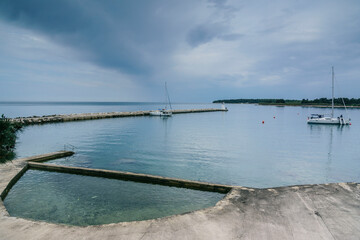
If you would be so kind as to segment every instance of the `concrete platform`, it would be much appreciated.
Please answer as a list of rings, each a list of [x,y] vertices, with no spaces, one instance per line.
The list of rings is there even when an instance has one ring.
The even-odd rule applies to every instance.
[[[336,183],[329,184],[296,186],[261,189],[234,187],[216,206],[199,211],[152,220],[83,227],[70,226],[29,220],[9,216],[1,200],[0,203],[0,240],[65,239],[360,239],[360,183]],[[17,160],[13,162],[0,165],[0,188],[1,192],[8,183],[27,163],[22,160]]]

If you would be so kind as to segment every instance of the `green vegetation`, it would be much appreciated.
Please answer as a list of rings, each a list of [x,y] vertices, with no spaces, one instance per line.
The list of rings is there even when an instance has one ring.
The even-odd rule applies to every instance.
[[[334,104],[336,105],[343,106],[343,104],[345,103],[346,106],[360,106],[360,97],[359,99],[351,98],[352,99],[346,98],[335,98],[334,100]],[[311,100],[305,99],[304,98],[301,102],[302,105],[331,105],[331,99],[324,98],[320,98],[318,99]],[[342,102],[344,101],[344,103]]]
[[[217,100],[212,102],[215,103],[243,103],[258,104],[262,104],[267,105],[265,104],[274,105],[288,104],[297,105],[301,103],[301,101],[299,100],[293,100],[275,99],[229,99],[227,100]]]
[[[3,115],[2,115],[0,119],[0,163],[13,159],[15,156],[14,151],[16,139],[16,132],[21,129],[22,125],[18,123],[13,123]]]
[[[269,105],[282,105],[287,106],[285,105],[296,106],[330,106],[331,104],[331,99],[323,98],[320,98],[312,100],[305,99],[299,100],[277,99],[239,99],[217,100],[212,102],[215,103],[248,103],[252,104]],[[351,98],[352,99],[346,98],[335,98],[333,103],[337,106],[343,106],[343,100],[345,104],[347,106],[360,106],[360,97],[359,99]]]

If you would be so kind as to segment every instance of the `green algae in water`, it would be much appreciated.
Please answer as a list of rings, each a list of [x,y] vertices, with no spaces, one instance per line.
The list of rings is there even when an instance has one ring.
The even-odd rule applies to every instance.
[[[104,224],[128,221],[135,221],[151,219],[184,213],[212,206],[224,197],[224,194],[148,184],[102,178],[52,172],[33,170],[28,170],[10,191],[4,202],[9,214],[13,216],[56,223],[82,226]]]

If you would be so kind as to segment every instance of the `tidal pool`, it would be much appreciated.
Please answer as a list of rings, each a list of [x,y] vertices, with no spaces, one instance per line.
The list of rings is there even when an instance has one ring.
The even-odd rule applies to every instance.
[[[102,178],[35,170],[28,170],[14,186],[9,193],[4,202],[6,208],[10,215],[13,216],[49,222],[83,226],[113,223],[127,221],[135,221],[151,219],[189,212],[209,207],[214,205],[225,196],[224,194],[171,187]]]

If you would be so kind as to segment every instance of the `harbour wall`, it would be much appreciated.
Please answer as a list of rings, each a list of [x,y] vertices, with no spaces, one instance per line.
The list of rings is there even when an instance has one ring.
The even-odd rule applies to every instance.
[[[149,116],[151,111],[134,111],[132,112],[114,112],[92,113],[71,114],[57,115],[34,116],[30,117],[20,117],[9,119],[13,122],[17,122],[22,123],[27,125],[30,124],[39,124],[52,123],[61,122],[76,121],[91,120],[109,118],[133,117],[142,116]],[[224,111],[229,111],[226,109],[208,108],[206,109],[190,109],[172,110],[171,113],[175,114],[196,113]]]
[[[227,185],[217,184],[195,181],[173,178],[164,177],[160,176],[144,174],[135,173],[118,171],[99,169],[93,169],[78,167],[62,166],[51,164],[45,164],[33,162],[28,162],[29,169],[52,171],[74,174],[108,178],[129,181],[162,185],[173,187],[185,188],[197,190],[223,193],[227,193],[234,187]]]

